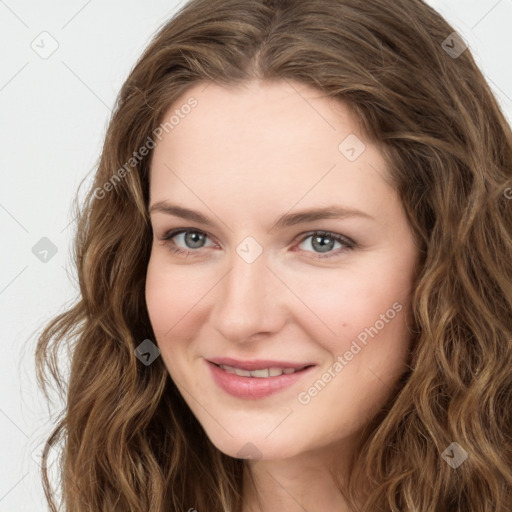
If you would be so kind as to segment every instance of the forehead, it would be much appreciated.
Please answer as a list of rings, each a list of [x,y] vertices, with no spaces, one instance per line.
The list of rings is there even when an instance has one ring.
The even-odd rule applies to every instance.
[[[254,81],[239,86],[225,87],[212,82],[207,84],[201,83],[192,87],[173,103],[164,116],[164,120],[183,109],[189,112],[180,116],[179,124],[175,126],[170,133],[164,135],[164,144],[192,148],[203,142],[216,141],[223,142],[216,147],[209,147],[210,153],[225,157],[238,154],[236,143],[243,144],[244,156],[247,160],[255,154],[261,159],[293,154],[300,155],[313,152],[312,156],[319,152],[337,155],[339,141],[351,134],[363,139],[358,121],[346,104],[328,97],[321,91],[299,83],[287,81],[274,82]],[[194,109],[184,108],[191,97],[197,101]],[[276,150],[273,155],[261,154],[260,148]],[[201,153],[189,156],[201,157]]]
[[[302,207],[343,202],[350,198],[354,207],[359,202],[373,202],[376,208],[381,201],[383,190],[389,187],[382,178],[386,167],[382,153],[362,134],[357,118],[344,103],[328,98],[320,91],[301,84],[286,81],[274,82],[255,81],[240,87],[226,87],[213,83],[195,85],[178,98],[165,114],[164,121],[174,114],[179,115],[179,123],[163,136],[154,149],[150,181],[152,201],[165,200],[177,193],[181,197],[185,194],[197,206],[201,197],[217,202],[225,199],[247,209],[251,203],[259,207],[275,202],[280,204],[279,212],[300,200]],[[192,97],[196,103],[194,108],[181,108],[189,102]]]

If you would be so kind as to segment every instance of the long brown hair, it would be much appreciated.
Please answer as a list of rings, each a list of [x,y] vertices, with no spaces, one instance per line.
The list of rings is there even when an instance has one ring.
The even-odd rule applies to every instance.
[[[94,183],[80,208],[74,250],[81,299],[43,329],[36,352],[38,378],[46,393],[51,376],[67,399],[63,415],[48,440],[48,446],[63,441],[61,463],[62,497],[66,512],[159,512],[192,509],[212,512],[241,511],[244,461],[224,455],[209,440],[171,380],[160,357],[151,366],[142,365],[133,351],[144,339],[154,339],[144,299],[145,275],[153,239],[147,209],[151,151],[143,156],[138,149],[150,145],[168,107],[193,84],[212,81],[229,86],[255,79],[297,81],[347,103],[359,119],[368,139],[378,144],[388,161],[391,176],[421,250],[421,266],[411,302],[415,325],[410,365],[397,393],[376,417],[354,464],[351,479],[362,477],[367,484],[360,510],[413,512],[494,511],[512,507],[512,169],[512,131],[472,55],[445,20],[422,0],[192,0],[159,30],[121,88],[107,133]],[[56,361],[65,342],[72,353],[69,381],[66,386]],[[455,469],[442,454],[450,447],[465,450],[468,458]],[[42,472],[45,492],[52,511],[58,510],[46,469]],[[360,497],[347,485],[354,508]]]

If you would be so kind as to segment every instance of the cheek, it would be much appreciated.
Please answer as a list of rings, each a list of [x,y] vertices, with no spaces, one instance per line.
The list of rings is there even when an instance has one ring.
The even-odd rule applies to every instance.
[[[333,400],[337,400],[336,396],[344,396],[349,404],[351,396],[359,396],[362,389],[372,390],[368,404],[360,404],[363,408],[370,407],[384,398],[378,394],[391,387],[394,381],[406,370],[411,339],[408,314],[412,279],[412,268],[410,262],[382,258],[377,262],[375,257],[375,264],[366,264],[364,270],[352,268],[347,271],[313,280],[316,287],[311,287],[312,279],[304,280],[299,290],[304,302],[315,315],[304,315],[303,326],[329,356],[325,363],[325,370],[337,375],[332,384]],[[337,360],[339,364],[335,369],[333,365]],[[340,364],[338,356],[343,358]],[[326,381],[331,378],[327,374]]]
[[[203,287],[198,280],[194,280],[178,266],[171,267],[160,255],[154,256],[152,255],[148,264],[145,293],[148,312],[155,335],[160,341],[174,333],[181,325],[186,316],[191,310],[201,296]]]
[[[360,428],[369,421],[390,396],[396,382],[407,368],[411,335],[408,328],[406,319],[408,300],[403,290],[380,287],[368,283],[364,288],[360,286],[348,300],[338,294],[336,307],[331,307],[331,318],[322,318],[327,323],[339,326],[336,335],[317,336],[316,340],[329,355],[325,362],[323,370],[303,386],[297,400],[301,404],[298,410],[302,412],[302,420],[314,429],[318,418],[330,410],[325,427],[334,441],[342,430],[352,431]]]
[[[149,261],[146,278],[146,287],[145,292],[147,308],[152,328],[164,363],[171,376],[179,381],[183,380],[183,372],[185,368],[184,359],[188,344],[188,337],[184,331],[193,300],[197,301],[197,295],[190,286],[185,286],[180,277],[179,269],[173,269],[172,274],[168,269],[168,265],[152,256]]]
[[[379,331],[397,334],[402,328],[406,312],[406,306],[410,299],[410,278],[396,269],[384,269],[382,264],[378,271],[366,266],[365,272],[360,272],[355,269],[320,273],[315,276],[307,275],[290,277],[288,282],[294,282],[294,293],[301,300],[303,312],[300,317],[304,327],[311,331],[312,339],[325,339],[332,351],[338,352],[343,349],[344,345],[362,333],[360,337],[364,343],[365,334],[370,339],[369,330],[375,334],[375,328]]]
[[[172,326],[169,322],[169,312],[174,310],[173,295],[172,291],[174,287],[170,279],[164,275],[159,270],[159,265],[152,256],[148,265],[146,280],[146,286],[145,293],[148,312],[155,336],[158,338],[167,330]]]

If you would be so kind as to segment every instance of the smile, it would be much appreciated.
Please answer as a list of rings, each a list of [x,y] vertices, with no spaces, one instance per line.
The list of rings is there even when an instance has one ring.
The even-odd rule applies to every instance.
[[[250,371],[226,365],[217,365],[221,368],[227,372],[233,374],[243,377],[250,377],[263,378],[276,377],[284,374],[288,375],[296,372],[297,371],[301,371],[293,368],[279,368],[273,367],[269,368]]]
[[[262,368],[254,370],[248,370],[222,364],[216,364],[210,361],[205,361],[213,378],[214,383],[222,390],[232,396],[243,399],[256,400],[265,398],[273,394],[290,388],[300,380],[315,367],[313,365],[308,366],[301,368],[284,368],[276,367]]]

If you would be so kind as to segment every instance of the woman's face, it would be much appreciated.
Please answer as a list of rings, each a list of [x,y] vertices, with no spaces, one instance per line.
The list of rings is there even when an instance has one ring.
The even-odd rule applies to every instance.
[[[409,302],[418,252],[397,194],[383,178],[387,171],[381,152],[361,134],[355,119],[344,104],[327,99],[317,90],[291,82],[254,82],[245,88],[224,88],[213,83],[193,86],[167,113],[164,120],[175,117],[154,149],[150,180],[150,206],[154,240],[147,272],[146,299],[153,330],[165,364],[175,384],[212,442],[227,455],[257,459],[279,459],[326,448],[336,443],[353,445],[353,440],[391,394],[393,385],[406,368],[410,339]],[[163,241],[170,230],[188,230]]]

